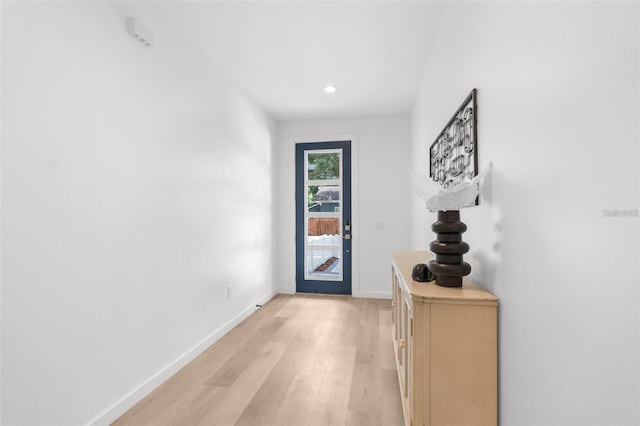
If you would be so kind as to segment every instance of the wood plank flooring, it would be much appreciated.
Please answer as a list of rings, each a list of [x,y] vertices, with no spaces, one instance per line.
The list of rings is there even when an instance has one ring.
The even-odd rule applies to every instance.
[[[391,337],[391,308],[389,300],[355,299],[351,297],[297,294],[276,296],[117,420],[113,425],[294,426],[400,426],[404,424]]]

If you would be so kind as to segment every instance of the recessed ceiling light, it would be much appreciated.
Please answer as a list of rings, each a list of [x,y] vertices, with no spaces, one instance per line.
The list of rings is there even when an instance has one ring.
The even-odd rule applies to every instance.
[[[336,92],[337,88],[336,86],[332,85],[328,85],[324,87],[324,91],[327,93],[332,93]]]

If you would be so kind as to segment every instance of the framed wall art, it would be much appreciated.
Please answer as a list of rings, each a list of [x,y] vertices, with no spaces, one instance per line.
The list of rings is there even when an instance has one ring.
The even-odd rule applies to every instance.
[[[477,142],[477,109],[476,96],[477,90],[473,89],[432,144],[430,148],[430,178],[447,190],[451,190],[464,182],[470,181],[478,175]],[[476,197],[475,203],[470,205],[478,205],[478,198]]]

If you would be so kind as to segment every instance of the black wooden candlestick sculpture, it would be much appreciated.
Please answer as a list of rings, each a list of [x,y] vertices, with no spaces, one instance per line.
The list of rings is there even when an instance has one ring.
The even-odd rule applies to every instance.
[[[460,221],[460,213],[457,209],[447,211],[438,211],[437,221],[432,224],[432,230],[437,234],[437,239],[430,244],[430,249],[435,255],[435,260],[428,262],[428,269],[436,276],[436,284],[445,287],[462,287],[462,277],[468,275],[471,271],[471,266],[467,263],[463,261],[463,254],[469,252],[469,247],[467,243],[463,242],[461,234],[467,230],[467,225]]]

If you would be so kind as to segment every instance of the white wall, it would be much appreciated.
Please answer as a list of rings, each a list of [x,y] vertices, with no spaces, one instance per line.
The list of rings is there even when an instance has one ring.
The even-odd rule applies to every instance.
[[[352,155],[353,159],[353,255],[354,267],[352,293],[356,297],[390,298],[390,251],[410,248],[410,194],[408,169],[410,148],[410,122],[408,114],[387,116],[278,122],[277,129],[277,240],[276,281],[280,292],[295,293],[295,184],[294,177],[295,167],[294,148],[296,142],[330,140],[353,137]]]
[[[426,71],[413,113],[413,166],[426,173],[427,148],[471,89],[478,88],[479,159],[481,168],[493,161],[494,169],[479,207],[462,210],[462,219],[470,226],[465,238],[472,250],[466,257],[473,267],[472,277],[500,297],[499,376],[501,425],[637,425],[639,421],[638,217],[604,217],[603,209],[638,209],[639,190],[638,4],[605,2],[466,2],[447,4],[434,52]],[[413,199],[413,247],[422,250],[434,237],[428,229],[436,214],[426,214],[421,200]]]
[[[273,294],[273,122],[229,82],[190,42],[151,12],[151,4],[112,2],[2,2],[2,425],[107,423],[178,368]],[[126,33],[125,19],[133,14],[155,33],[155,46],[146,48]],[[234,284],[233,298],[226,300],[226,284]]]

